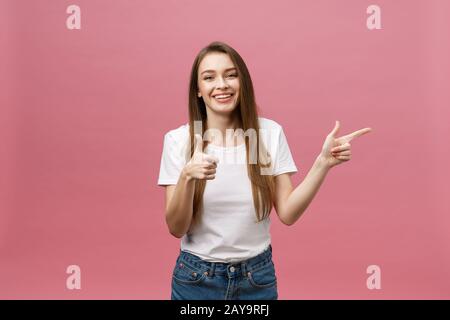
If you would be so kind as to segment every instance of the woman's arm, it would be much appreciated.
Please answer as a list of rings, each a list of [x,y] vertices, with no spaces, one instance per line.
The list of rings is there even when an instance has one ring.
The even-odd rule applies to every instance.
[[[177,185],[172,185],[166,186],[166,221],[170,233],[177,238],[181,238],[187,231],[191,223],[192,218],[193,202],[195,187],[195,180],[187,175],[186,168],[181,172]]]
[[[279,175],[275,177],[276,193],[276,199],[274,206],[280,220],[287,225],[291,225],[296,222],[307,208],[313,199],[320,187],[329,169],[329,167],[318,156],[312,167],[303,181],[293,190],[290,176],[287,173]]]
[[[372,131],[372,128],[364,128],[344,136],[336,137],[340,127],[339,121],[336,121],[334,129],[328,134],[324,143],[320,154],[316,159],[312,167],[303,181],[293,190],[292,184],[289,175],[286,173],[275,177],[275,182],[276,192],[274,205],[277,213],[281,221],[287,225],[291,225],[295,223],[304,212],[309,205],[319,189],[329,170],[333,167],[346,161],[349,161],[351,157],[350,145],[350,141],[355,138]]]
[[[201,136],[197,134],[195,137],[195,147],[193,155],[191,159],[184,167],[181,172],[176,185],[171,185],[166,187],[166,220],[170,233],[175,237],[180,238],[188,231],[191,224],[193,213],[193,201],[195,189],[195,179],[214,180],[218,161],[216,157],[203,153],[203,141]]]

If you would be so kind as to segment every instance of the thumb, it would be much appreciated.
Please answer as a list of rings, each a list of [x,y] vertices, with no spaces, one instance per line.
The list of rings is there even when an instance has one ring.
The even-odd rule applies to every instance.
[[[203,140],[200,134],[195,134],[195,147],[194,152],[203,152]]]
[[[336,120],[335,126],[332,131],[331,131],[329,135],[335,137],[337,134],[340,128],[340,122]]]

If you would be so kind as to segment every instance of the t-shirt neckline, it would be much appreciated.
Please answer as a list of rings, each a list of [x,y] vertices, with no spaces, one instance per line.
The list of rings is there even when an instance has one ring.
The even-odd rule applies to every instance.
[[[207,146],[207,148],[209,147],[213,149],[220,150],[231,151],[238,150],[244,147],[245,145],[245,143],[240,144],[236,146],[231,146],[227,147],[219,146],[209,143]]]

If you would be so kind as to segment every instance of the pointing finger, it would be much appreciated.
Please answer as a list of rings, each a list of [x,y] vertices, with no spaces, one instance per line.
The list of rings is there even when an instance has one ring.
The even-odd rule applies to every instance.
[[[372,129],[370,128],[363,128],[365,129],[361,129],[349,134],[342,137],[340,139],[348,141],[350,141],[355,138],[363,135],[367,133],[372,131]]]

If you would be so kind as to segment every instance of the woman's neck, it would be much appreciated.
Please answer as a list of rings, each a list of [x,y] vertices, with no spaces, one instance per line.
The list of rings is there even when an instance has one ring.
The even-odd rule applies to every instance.
[[[221,139],[214,134],[212,135],[211,142],[212,143],[219,146],[232,146],[241,144],[243,142],[238,139],[237,143],[232,139],[235,133],[230,136],[230,131],[227,138],[227,129],[238,130],[236,129],[242,128],[242,123],[237,115],[233,114],[232,117],[225,115],[208,115],[207,120],[207,129],[214,129],[213,131],[218,133],[220,130]]]

